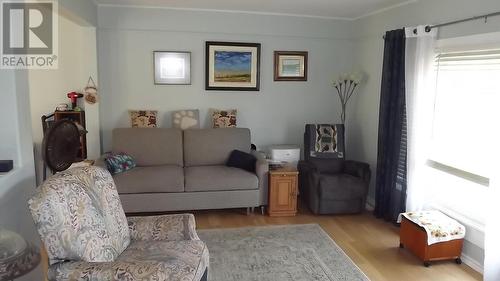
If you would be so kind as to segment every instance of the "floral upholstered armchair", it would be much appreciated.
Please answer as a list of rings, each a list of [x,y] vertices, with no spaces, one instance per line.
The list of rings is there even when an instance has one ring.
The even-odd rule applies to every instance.
[[[194,216],[189,214],[126,218],[113,180],[108,171],[99,167],[85,167],[72,169],[56,174],[44,182],[29,202],[29,207],[39,233],[47,251],[49,259],[49,280],[131,280],[146,280],[165,281],[169,280],[198,281],[207,279],[209,256],[207,246],[198,238],[195,228]]]

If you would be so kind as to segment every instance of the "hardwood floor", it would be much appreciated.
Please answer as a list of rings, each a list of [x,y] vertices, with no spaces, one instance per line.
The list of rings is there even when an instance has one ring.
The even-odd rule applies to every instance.
[[[194,211],[198,229],[221,228],[229,228],[251,226],[318,223],[372,281],[419,281],[423,280],[452,281],[458,280],[462,281],[477,280],[482,280],[482,275],[464,264],[458,265],[451,261],[434,263],[427,269],[419,260],[406,250],[399,248],[399,228],[391,224],[375,218],[368,212],[360,215],[338,216],[315,216],[302,209],[296,217],[272,217],[260,215],[260,209],[247,217],[245,210]]]

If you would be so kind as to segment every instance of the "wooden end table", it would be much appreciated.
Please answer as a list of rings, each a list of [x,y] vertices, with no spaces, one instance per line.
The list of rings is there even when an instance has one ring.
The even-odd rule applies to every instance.
[[[298,179],[298,175],[299,173],[295,167],[285,167],[269,171],[269,201],[268,212],[269,216],[295,216],[297,212]]]

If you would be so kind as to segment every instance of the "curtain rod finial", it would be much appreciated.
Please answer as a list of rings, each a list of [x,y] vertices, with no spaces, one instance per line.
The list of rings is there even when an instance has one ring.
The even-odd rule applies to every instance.
[[[425,27],[425,31],[428,32],[430,32],[432,29],[432,27],[428,25]]]

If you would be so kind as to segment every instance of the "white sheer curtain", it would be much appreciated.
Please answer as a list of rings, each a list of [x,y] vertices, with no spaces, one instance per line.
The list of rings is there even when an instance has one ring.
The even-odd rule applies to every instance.
[[[500,156],[500,148],[496,147],[493,147],[494,151],[492,151],[490,161],[490,166],[492,170],[489,189],[489,202],[485,202],[489,205],[486,222],[485,233],[485,250],[484,273],[484,281],[496,281],[500,280],[500,220],[498,217],[498,205],[500,201],[500,176],[498,172],[498,160]],[[497,129],[493,135],[493,143],[500,143],[500,134]],[[500,113],[496,111],[495,116],[495,120],[500,120]],[[494,104],[499,104],[500,100],[500,94],[497,93],[497,102]]]
[[[493,179],[490,182],[491,193],[489,205],[491,206],[486,224],[485,239],[485,250],[484,273],[484,281],[496,281],[500,280],[500,221],[498,217],[498,207],[496,207],[500,201],[500,184],[498,179]]]
[[[432,121],[435,92],[435,72],[433,68],[435,57],[435,46],[437,34],[437,30],[433,29],[429,32],[425,32],[425,26],[405,28],[406,36],[406,99],[407,121],[407,194],[406,209],[409,211],[417,211],[425,208],[426,201],[426,188],[425,163],[428,158],[429,145],[432,129]]]

